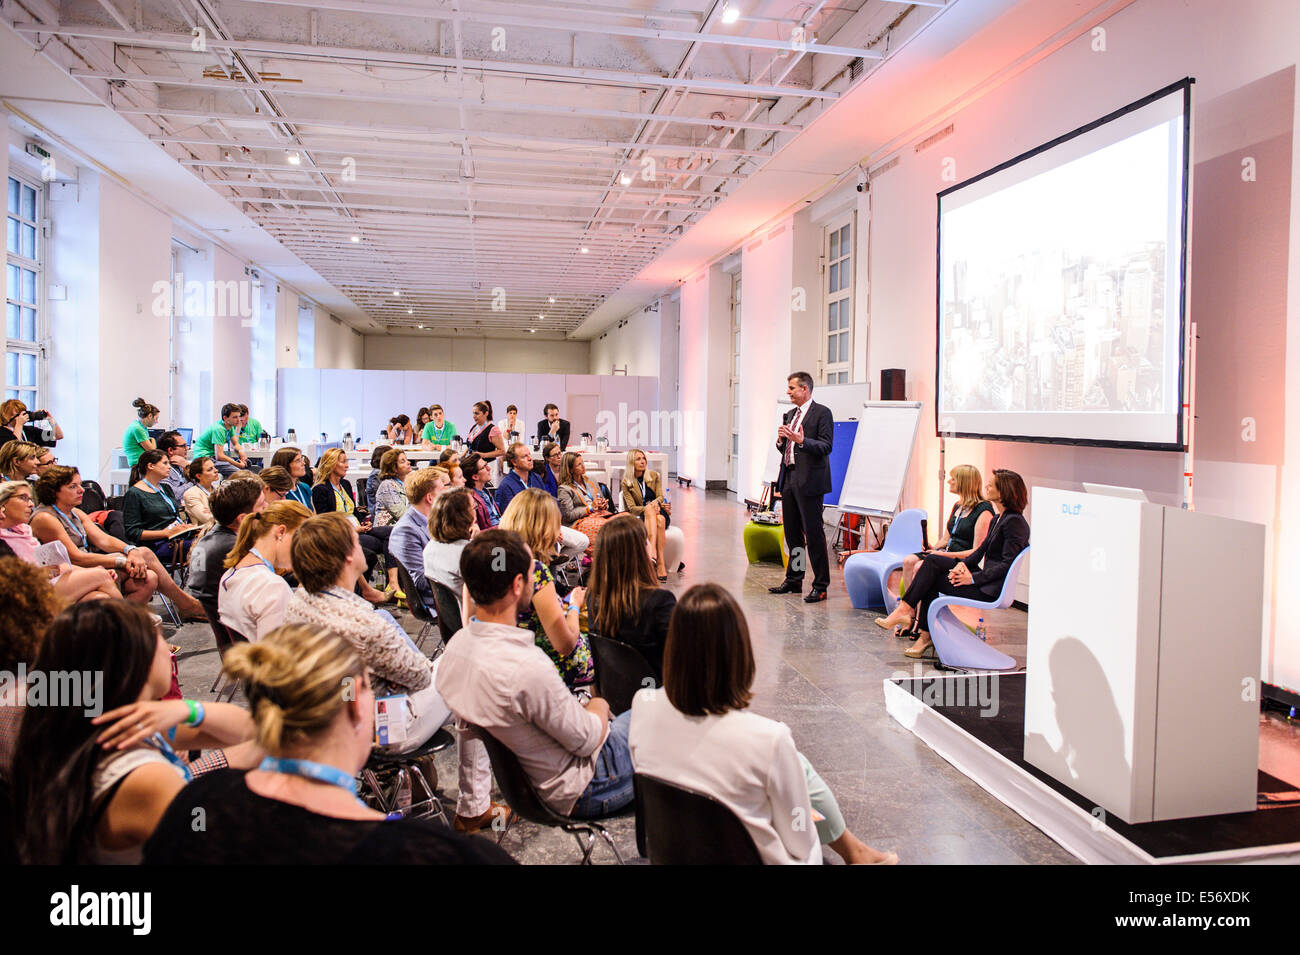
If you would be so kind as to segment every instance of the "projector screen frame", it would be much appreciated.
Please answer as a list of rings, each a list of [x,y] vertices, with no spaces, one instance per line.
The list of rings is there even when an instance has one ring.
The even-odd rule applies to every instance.
[[[1190,424],[1187,420],[1189,373],[1187,306],[1188,284],[1187,270],[1190,223],[1190,198],[1192,163],[1192,88],[1196,78],[1188,76],[1075,129],[936,193],[936,281],[935,294],[936,336],[935,419],[936,437],[959,438],[1171,452],[1186,452]],[[1181,217],[1179,261],[1177,427],[1173,442],[1151,442],[947,431],[941,428],[941,415],[943,307],[942,298],[942,214],[944,197],[980,181],[1174,93],[1181,90],[1183,98]]]

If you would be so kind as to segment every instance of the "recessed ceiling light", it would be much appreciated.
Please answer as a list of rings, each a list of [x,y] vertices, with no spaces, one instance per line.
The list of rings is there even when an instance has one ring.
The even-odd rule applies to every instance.
[[[631,185],[632,181],[632,177],[629,173],[625,172],[620,175],[620,183],[625,186]]]
[[[738,21],[740,14],[740,9],[734,4],[729,2],[724,4],[721,16],[722,23],[727,24],[733,24]]]
[[[361,235],[352,235],[350,238],[352,243],[361,243]]]
[[[409,315],[413,315],[413,308],[408,308],[408,313]]]
[[[299,153],[295,151],[286,151],[286,161],[291,165],[295,166],[299,165],[301,161],[301,157]]]
[[[581,254],[587,254],[589,251],[588,247],[584,246],[583,245],[580,249]]]
[[[422,324],[421,324],[417,327],[422,330],[426,327]]]
[[[548,298],[548,302],[552,304],[553,304],[557,301],[556,300],[554,296],[552,296]]]
[[[536,329],[534,328],[530,328],[529,331],[530,334],[534,334],[536,333]]]
[[[400,297],[400,290],[394,289],[392,293],[393,297]]]
[[[538,315],[538,319],[540,320],[544,320],[545,318],[544,314],[539,313]]]

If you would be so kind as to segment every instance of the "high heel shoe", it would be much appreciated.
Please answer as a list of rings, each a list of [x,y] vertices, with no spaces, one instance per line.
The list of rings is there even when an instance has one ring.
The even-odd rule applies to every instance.
[[[904,655],[913,659],[920,659],[931,655],[937,659],[937,653],[934,649],[934,645],[932,641],[928,641],[923,645],[920,644],[918,639],[918,643],[904,650]]]
[[[906,627],[911,628],[911,621],[906,621],[902,624],[897,624],[891,621],[892,614],[890,617],[878,617],[874,619],[874,623],[883,629],[894,629],[896,635],[898,635],[900,627]]]

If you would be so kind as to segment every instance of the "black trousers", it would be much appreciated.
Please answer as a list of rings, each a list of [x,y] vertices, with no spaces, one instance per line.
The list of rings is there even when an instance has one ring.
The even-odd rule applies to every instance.
[[[790,558],[786,573],[786,581],[802,584],[806,566],[811,565],[813,572],[813,588],[825,591],[829,585],[829,564],[823,520],[823,493],[804,494],[797,485],[787,484],[781,491],[785,542]]]
[[[915,570],[913,578],[902,599],[906,603],[916,609],[916,621],[919,629],[928,631],[928,614],[930,602],[940,595],[950,595],[980,600],[990,599],[979,587],[973,584],[955,585],[949,581],[948,574],[960,560],[935,552],[926,552]]]

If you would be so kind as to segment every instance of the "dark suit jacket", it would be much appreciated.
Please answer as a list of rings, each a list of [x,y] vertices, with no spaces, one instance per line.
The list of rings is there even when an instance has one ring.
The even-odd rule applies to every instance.
[[[1008,570],[1019,553],[1029,545],[1030,528],[1023,514],[1004,512],[995,519],[983,543],[971,555],[961,560],[972,570],[972,583],[991,598],[1000,594]]]
[[[827,494],[833,489],[829,461],[833,443],[833,418],[829,409],[811,400],[805,406],[805,412],[801,425],[805,442],[795,446],[793,468],[788,468],[785,463],[786,439],[777,439],[776,446],[781,455],[781,463],[776,488],[783,492],[788,484],[792,490],[796,488],[803,494]],[[793,408],[783,416],[783,423],[788,426],[798,410]]]
[[[311,494],[314,511],[318,514],[328,513],[338,510],[338,502],[332,485],[327,482],[313,486]],[[341,481],[341,488],[344,494],[355,503],[355,497],[350,481],[346,478]]]
[[[560,417],[558,424],[558,443],[562,449],[566,448],[569,442],[570,432],[570,422]],[[546,419],[542,419],[537,426],[537,433],[541,438],[543,445],[550,440],[550,424]]]

